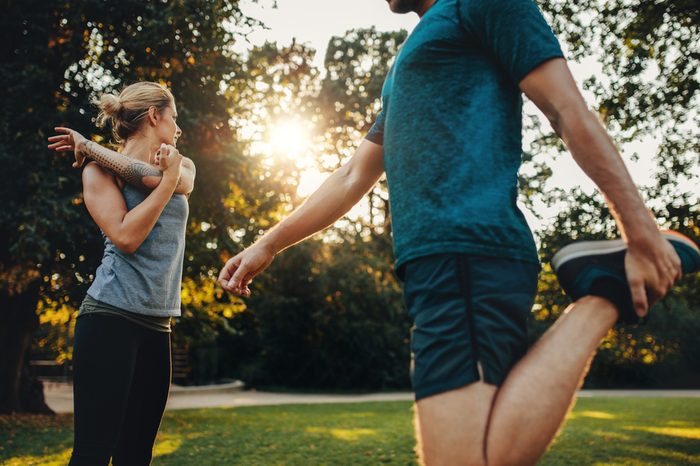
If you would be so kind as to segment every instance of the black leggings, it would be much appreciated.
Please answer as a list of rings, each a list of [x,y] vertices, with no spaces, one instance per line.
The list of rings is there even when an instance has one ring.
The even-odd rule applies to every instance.
[[[70,465],[108,465],[111,456],[114,466],[129,465],[150,465],[153,446],[167,400],[171,375],[170,334],[151,330],[122,317],[100,314],[92,314],[79,317],[76,322],[73,360],[74,378],[74,447]]]

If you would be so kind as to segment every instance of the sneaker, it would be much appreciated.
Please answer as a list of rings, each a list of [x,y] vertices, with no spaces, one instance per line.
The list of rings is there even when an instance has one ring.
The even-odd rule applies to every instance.
[[[618,309],[621,323],[639,323],[639,318],[634,309],[632,298],[626,276],[624,261],[627,247],[623,239],[579,242],[568,245],[560,250],[552,259],[552,265],[563,289],[575,301],[586,295],[601,296],[611,301]],[[700,271],[700,249],[690,238],[673,231],[662,231],[663,236],[671,243],[680,258],[683,275]]]

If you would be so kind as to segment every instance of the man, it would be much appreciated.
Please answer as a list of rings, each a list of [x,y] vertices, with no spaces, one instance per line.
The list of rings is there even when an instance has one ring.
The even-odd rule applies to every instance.
[[[571,75],[556,38],[532,0],[388,0],[394,13],[415,12],[422,18],[398,54],[382,91],[383,110],[350,161],[334,173],[299,209],[226,264],[218,279],[224,289],[247,297],[249,282],[269,265],[277,253],[333,223],[359,201],[386,170],[390,196],[397,271],[404,282],[404,297],[412,320],[413,386],[416,394],[419,453],[426,464],[534,464],[544,452],[560,426],[598,344],[619,318],[630,320],[646,314],[649,305],[664,295],[681,274],[681,262],[673,247],[683,253],[685,271],[695,271],[700,264],[698,249],[687,237],[666,241],[647,211],[613,143],[585,103]],[[580,166],[595,181],[605,195],[625,240],[621,243],[592,243],[561,251],[556,264],[566,289],[578,300],[528,352],[525,323],[533,302],[539,268],[534,242],[516,202],[516,174],[521,161],[521,91],[543,111]]]

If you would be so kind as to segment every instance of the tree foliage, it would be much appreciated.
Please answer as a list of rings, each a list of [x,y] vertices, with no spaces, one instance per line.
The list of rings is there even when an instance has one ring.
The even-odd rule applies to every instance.
[[[242,14],[235,0],[191,2],[130,1],[117,3],[85,1],[48,4],[34,1],[10,3],[3,13],[1,54],[7,66],[0,74],[0,82],[8,94],[0,104],[4,117],[0,125],[0,161],[6,168],[7,179],[2,188],[3,207],[0,228],[0,294],[2,298],[0,338],[3,348],[0,364],[0,411],[45,409],[19,402],[18,395],[25,351],[38,322],[35,312],[38,299],[44,302],[38,309],[64,309],[67,303],[73,310],[82,298],[101,255],[102,242],[98,231],[82,205],[80,177],[67,160],[53,156],[46,149],[46,138],[57,124],[66,124],[102,142],[108,142],[107,133],[95,130],[92,119],[97,110],[91,102],[100,92],[114,90],[138,80],[162,81],[171,87],[176,97],[184,132],[180,149],[198,163],[198,185],[209,187],[193,194],[190,230],[196,230],[204,218],[217,218],[229,226],[248,221],[223,203],[231,184],[244,175],[242,151],[228,124],[229,109],[219,90],[225,76],[235,71],[239,63],[230,49],[237,38],[257,24]],[[188,241],[187,270],[197,278],[213,275],[211,267],[220,261],[215,244],[231,240],[227,229],[214,226]]]
[[[390,211],[385,179],[367,195],[362,212],[344,218],[324,234],[282,253],[268,272],[253,282],[254,296],[246,302],[223,293],[214,281],[220,264],[296,208],[303,200],[297,189],[305,170],[333,171],[348,159],[376,117],[383,80],[406,33],[354,30],[330,39],[322,70],[313,66],[314,50],[295,42],[285,47],[269,42],[240,55],[232,51],[237,40],[260,24],[242,13],[236,0],[192,1],[67,2],[48,5],[30,0],[7,4],[0,31],[4,97],[0,102],[0,162],[5,168],[0,223],[0,411],[46,409],[27,370],[24,353],[41,321],[35,352],[69,359],[73,316],[101,256],[102,240],[82,204],[80,178],[66,159],[48,154],[44,141],[56,124],[66,124],[103,143],[110,141],[107,132],[94,128],[94,97],[139,80],[161,81],[174,91],[183,132],[178,148],[198,164],[197,183],[191,199],[183,287],[183,317],[175,323],[174,344],[189,351],[193,368],[189,382],[204,382],[221,377],[240,377],[253,384],[305,387],[360,388],[403,387],[408,385],[408,323],[392,268]],[[618,143],[657,141],[654,182],[642,190],[662,224],[700,240],[697,180],[700,148],[698,102],[700,26],[700,7],[692,0],[651,1],[559,0],[541,3],[573,59],[596,58],[603,70],[584,82],[601,117]],[[615,329],[604,343],[589,379],[593,386],[630,384],[697,386],[700,283],[695,276],[680,281],[672,295],[657,306],[649,326]],[[613,238],[618,232],[601,197],[581,190],[549,189],[549,157],[565,151],[562,142],[534,116],[526,114],[524,166],[520,174],[520,201],[532,209],[539,203],[563,208],[538,232],[543,269],[532,325],[533,338],[544,332],[569,304],[548,264],[554,251],[572,240]],[[309,131],[309,141],[300,154],[291,147],[271,148],[268,141],[275,127],[292,121]]]

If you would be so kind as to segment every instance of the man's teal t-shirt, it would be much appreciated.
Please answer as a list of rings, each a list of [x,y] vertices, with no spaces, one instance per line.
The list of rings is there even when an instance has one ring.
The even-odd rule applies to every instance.
[[[559,43],[533,0],[438,0],[424,15],[399,52],[385,82],[382,92],[382,110],[365,138],[382,146],[389,189],[395,254],[397,267],[412,259],[438,253],[457,252],[538,262],[535,244],[524,217],[517,206],[517,174],[521,161],[522,96],[518,84],[529,72],[547,60],[563,56]]]

